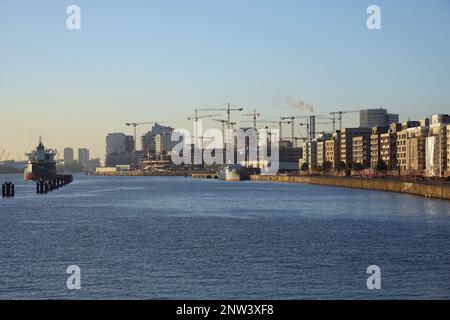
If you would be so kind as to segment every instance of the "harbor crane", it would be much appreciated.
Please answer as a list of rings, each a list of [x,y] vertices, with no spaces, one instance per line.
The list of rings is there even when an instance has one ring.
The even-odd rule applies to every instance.
[[[342,130],[342,128],[343,114],[352,113],[357,113],[361,111],[359,110],[349,110],[347,111],[341,111],[331,112],[330,115],[332,116],[333,122],[333,131],[335,130],[335,126],[336,116],[339,122],[339,130]]]
[[[166,123],[164,122],[152,121],[154,122],[135,122],[125,123],[126,126],[129,126],[133,127],[134,139],[133,147],[133,151],[136,151],[136,138],[137,140],[136,131],[136,127],[141,125],[145,125],[157,123]]]
[[[243,116],[253,117],[253,128],[256,129],[257,116],[258,118],[260,115],[260,113],[258,113],[257,114],[256,109],[254,109],[253,113],[243,114]]]

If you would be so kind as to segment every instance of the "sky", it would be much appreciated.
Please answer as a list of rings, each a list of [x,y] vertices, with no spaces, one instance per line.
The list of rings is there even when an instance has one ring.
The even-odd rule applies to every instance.
[[[318,0],[314,1],[266,0],[177,0],[152,1],[52,0],[33,1],[0,0],[0,153],[4,149],[15,159],[24,158],[23,154],[35,147],[41,134],[46,146],[60,150],[68,146],[75,148],[85,147],[91,150],[91,157],[99,157],[105,154],[105,137],[108,132],[133,133],[124,123],[160,121],[177,128],[192,128],[192,123],[185,119],[197,108],[220,105],[227,102],[244,107],[247,114],[256,108],[264,119],[274,120],[281,116],[308,115],[308,111],[277,103],[280,97],[293,97],[313,106],[315,114],[327,114],[333,111],[384,107],[394,113],[400,113],[400,120],[419,119],[431,114],[450,112],[450,0],[370,0]],[[81,30],[70,30],[66,28],[67,7],[74,4],[81,8]],[[381,10],[381,30],[369,30],[366,25],[368,5],[377,4]],[[344,126],[358,126],[357,114],[344,115]],[[147,131],[149,126],[140,126],[137,133]],[[218,126],[215,122],[207,121],[204,126]],[[235,121],[247,118],[233,114]]]

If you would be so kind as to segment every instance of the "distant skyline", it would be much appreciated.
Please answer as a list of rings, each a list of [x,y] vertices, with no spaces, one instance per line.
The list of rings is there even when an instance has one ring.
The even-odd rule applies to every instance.
[[[41,134],[46,147],[62,150],[66,147],[90,149],[91,159],[105,154],[105,138],[108,132],[123,132],[132,136],[132,128],[125,126],[126,122],[162,121],[174,127],[192,128],[192,123],[185,119],[198,107],[207,107],[230,102],[245,108],[244,113],[250,113],[255,107],[265,120],[292,115],[309,115],[307,109],[281,106],[277,102],[279,97],[294,97],[313,107],[315,114],[327,114],[332,111],[387,107],[389,112],[400,114],[400,121],[417,120],[431,114],[450,112],[450,0],[379,1],[375,0],[263,1],[252,0],[208,1],[102,1],[98,0],[42,1],[0,0],[0,153],[4,148],[14,159],[35,147]],[[76,3],[81,9],[81,30],[71,31],[66,28],[66,7]],[[382,29],[371,31],[366,28],[367,6],[375,4],[381,8]],[[344,116],[344,126],[358,125],[358,115]],[[137,128],[141,135],[149,126]],[[245,117],[232,115],[237,122]]]

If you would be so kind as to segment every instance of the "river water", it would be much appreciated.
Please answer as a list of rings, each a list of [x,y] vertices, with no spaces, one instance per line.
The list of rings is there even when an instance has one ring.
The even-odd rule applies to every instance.
[[[10,175],[16,185],[16,198],[0,200],[0,298],[52,299],[61,298],[215,299],[350,299],[407,298],[450,299],[450,202],[399,194],[321,186],[259,182],[228,182],[177,177],[93,177],[78,175],[72,184],[46,195],[35,195],[35,185],[21,181],[20,175]],[[66,270],[69,265],[78,265],[81,271],[81,290],[69,290],[66,285],[67,277]],[[381,271],[381,290],[369,290],[366,285],[368,265],[378,265]]]

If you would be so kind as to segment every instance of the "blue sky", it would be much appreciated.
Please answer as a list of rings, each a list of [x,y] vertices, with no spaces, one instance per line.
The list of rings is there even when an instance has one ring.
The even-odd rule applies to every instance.
[[[206,1],[104,1],[97,0],[41,1],[0,0],[0,150],[7,149],[16,158],[35,145],[39,135],[43,135],[49,146],[61,149],[66,146],[90,148],[94,156],[103,155],[105,133],[118,131],[131,132],[123,123],[130,121],[165,121],[175,127],[191,127],[186,118],[195,107],[211,106],[229,102],[246,107],[247,112],[256,107],[266,119],[295,114],[306,114],[300,110],[276,107],[272,101],[277,95],[294,96],[313,105],[316,114],[326,114],[334,110],[386,107],[392,112],[400,113],[401,120],[421,118],[431,113],[450,113],[450,0],[417,1],[350,1],[285,1],[252,0]],[[80,5],[82,30],[69,32],[66,27],[66,7],[71,4]],[[370,31],[366,28],[366,9],[371,3],[381,7],[382,30]],[[346,126],[357,125],[355,114],[346,118]]]

